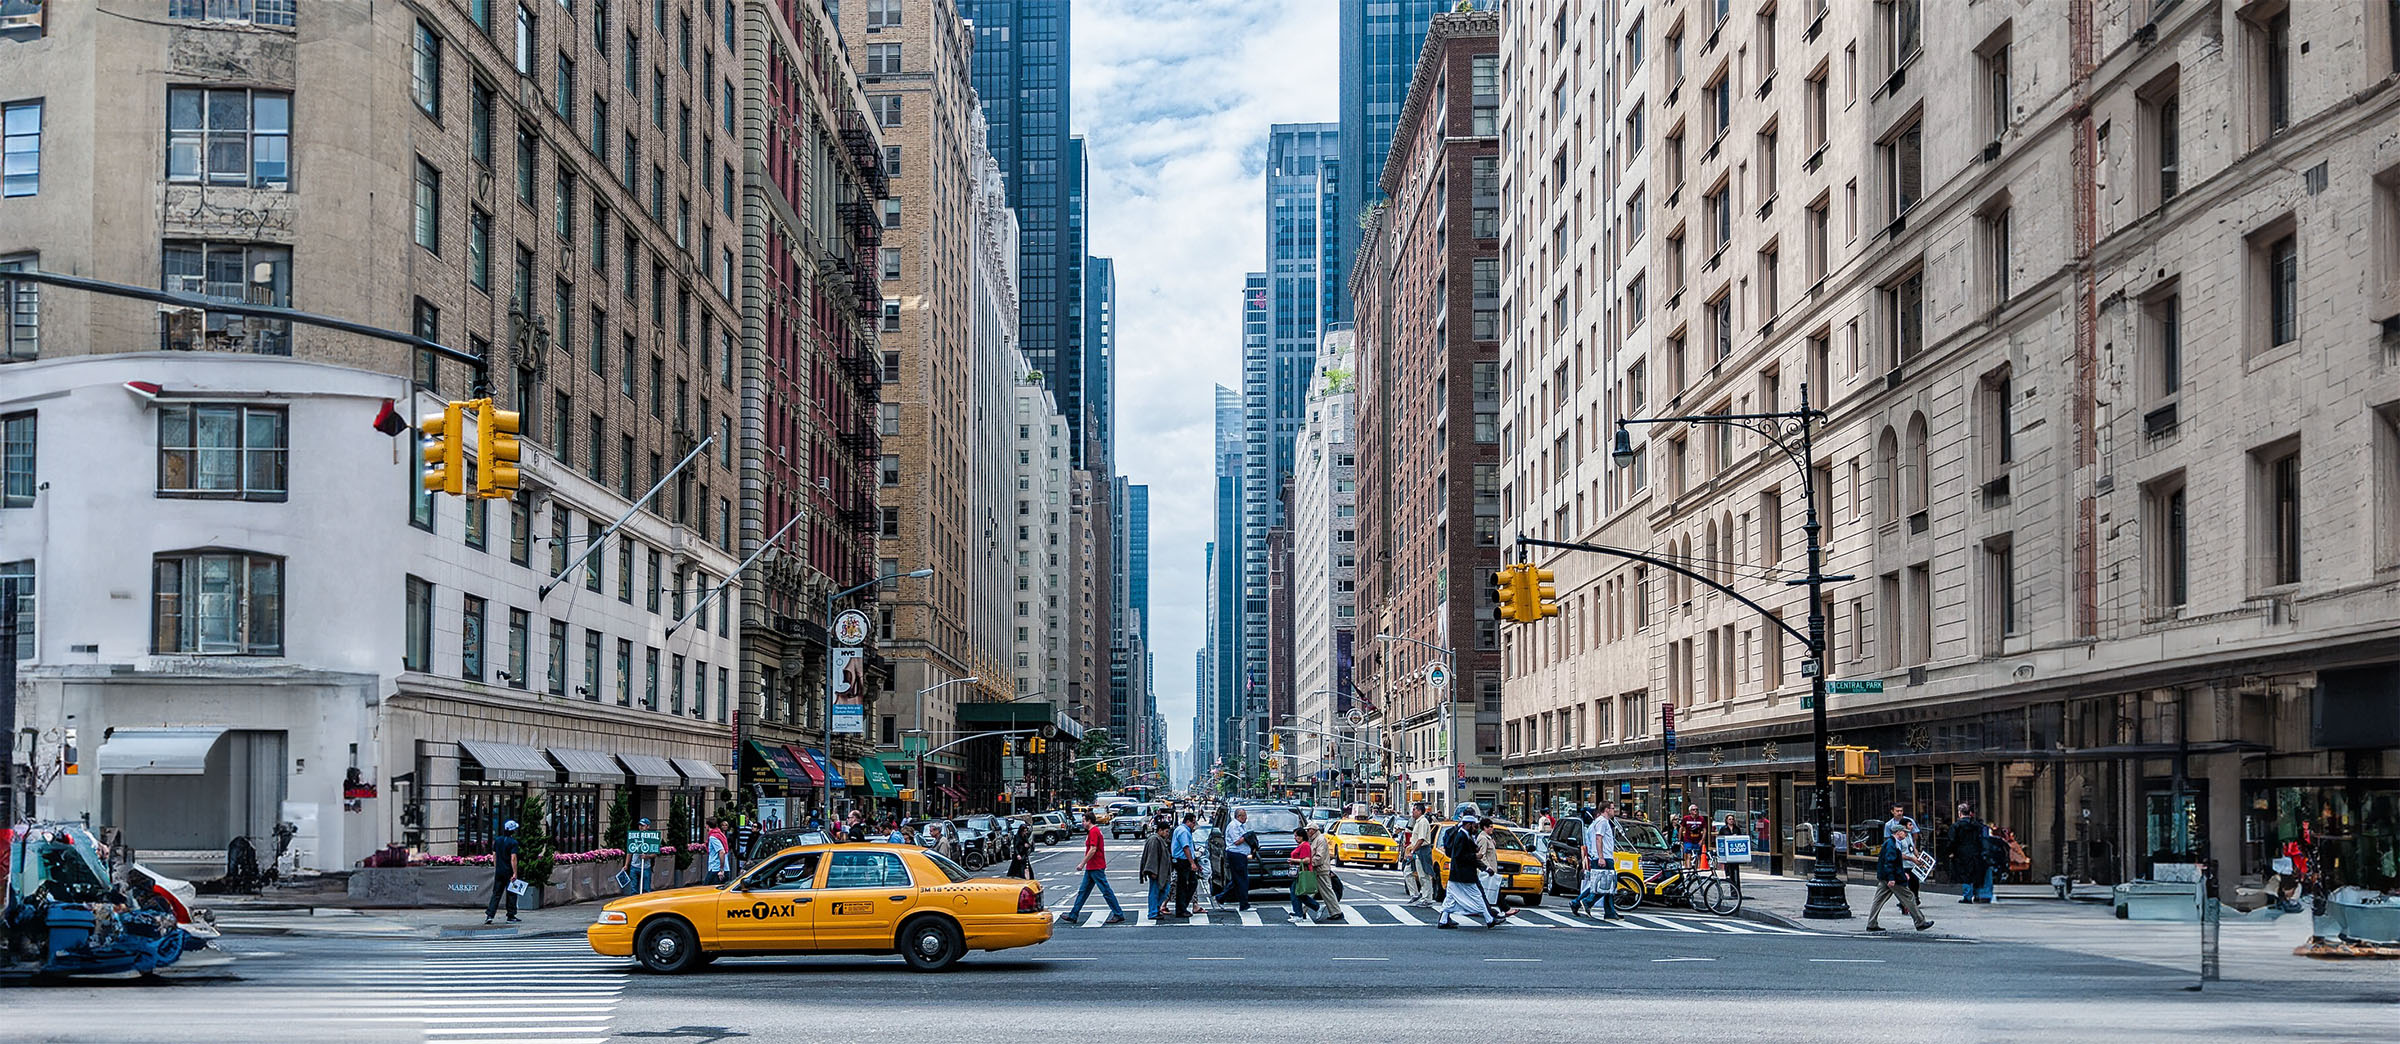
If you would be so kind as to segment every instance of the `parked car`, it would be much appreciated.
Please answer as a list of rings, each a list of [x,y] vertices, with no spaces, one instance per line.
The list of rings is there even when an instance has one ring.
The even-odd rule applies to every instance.
[[[1030,819],[1034,840],[1037,845],[1062,843],[1075,835],[1076,831],[1064,814],[1057,812],[1034,813]]]
[[[1573,895],[1581,891],[1584,821],[1575,815],[1559,817],[1549,838],[1548,849],[1542,864],[1546,873],[1546,890],[1553,895]],[[1654,824],[1621,816],[1616,820],[1621,849],[1615,854],[1615,870],[1648,875],[1678,859],[1670,850],[1665,835]]]
[[[1148,835],[1152,818],[1146,814],[1138,814],[1133,810],[1129,809],[1111,818],[1107,825],[1108,836],[1111,840],[1126,838],[1142,838]]]

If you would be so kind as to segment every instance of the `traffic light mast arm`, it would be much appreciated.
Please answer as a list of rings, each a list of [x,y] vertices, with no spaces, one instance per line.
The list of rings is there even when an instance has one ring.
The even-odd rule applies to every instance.
[[[656,483],[595,539],[588,542],[584,550],[563,568],[561,572],[543,583],[538,589],[537,600],[545,597],[596,552],[646,504],[666,487],[671,479],[696,459],[716,440],[717,436],[711,435],[702,440],[678,463],[659,477]]]
[[[45,271],[22,270],[0,273],[0,282],[20,280],[204,311],[266,318],[346,332],[374,339],[400,343],[466,363],[481,372],[489,362],[484,357],[447,346],[417,335],[281,306],[245,303],[162,289],[129,285]]]
[[[1795,627],[1757,602],[1726,585],[1675,562],[1637,551],[1596,544],[1555,541],[1520,536],[1516,542],[1519,546],[1536,546],[1598,553],[1655,565],[1701,583],[1732,598],[1765,616],[1779,628],[1799,640],[1805,648],[1813,648],[1813,642],[1808,633]]]
[[[760,544],[757,550],[737,566],[718,584],[701,597],[691,609],[667,628],[665,636],[670,637],[684,624],[702,612],[710,602],[735,583],[740,575],[760,558],[800,521],[808,516],[797,513],[776,534]]]

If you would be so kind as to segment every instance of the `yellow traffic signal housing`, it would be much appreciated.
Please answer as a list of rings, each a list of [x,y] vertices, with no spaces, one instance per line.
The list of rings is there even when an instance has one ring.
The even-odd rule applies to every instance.
[[[1004,758],[1010,757],[1014,756],[1014,741],[1010,739],[1004,738],[1001,753]]]
[[[1097,771],[1101,774],[1107,774],[1109,770],[1107,762],[1104,761],[1097,764]]]
[[[1276,734],[1271,737],[1271,749],[1280,752],[1283,747],[1283,740],[1281,734]]]
[[[446,402],[442,413],[428,414],[420,419],[421,455],[424,466],[421,477],[422,487],[430,492],[460,495],[464,493],[465,472],[462,422],[463,402]]]
[[[1527,622],[1560,615],[1561,610],[1555,603],[1557,593],[1553,583],[1555,576],[1552,570],[1528,566],[1520,566],[1520,575],[1526,578],[1523,582],[1530,591],[1531,597],[1524,600],[1529,612]]]
[[[1828,749],[1834,763],[1832,767],[1834,778],[1848,780],[1872,779],[1880,774],[1880,751],[1871,748],[1854,746],[1836,746]]]
[[[1522,588],[1519,577],[1522,567],[1512,563],[1495,572],[1494,579],[1498,618],[1503,621],[1518,621],[1522,619],[1519,599]]]
[[[487,498],[508,498],[518,490],[521,478],[521,416],[518,412],[498,409],[487,399],[482,401],[478,410],[479,463],[476,470],[478,495]]]

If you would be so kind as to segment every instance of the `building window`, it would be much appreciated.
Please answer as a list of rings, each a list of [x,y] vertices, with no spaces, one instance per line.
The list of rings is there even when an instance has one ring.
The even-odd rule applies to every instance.
[[[2297,340],[2298,302],[2296,233],[2286,230],[2264,240],[2262,245],[2255,248],[2263,270],[2266,324],[2264,349],[2278,348]]]
[[[461,653],[460,669],[462,679],[483,681],[485,670],[485,631],[487,604],[484,598],[466,594],[463,598],[460,633]]]
[[[902,0],[867,0],[867,26],[872,29],[898,26],[902,24]]]
[[[2290,11],[2287,4],[2251,24],[2250,35],[2258,56],[2255,66],[2260,90],[2257,102],[2267,136],[2287,129],[2291,121],[2291,66]]]
[[[2004,638],[2020,633],[2017,611],[2017,585],[2011,534],[2004,534],[1986,541],[1984,547],[1989,622],[1986,638],[1986,651],[1997,653]]]
[[[1985,255],[1986,283],[1989,295],[1989,307],[1998,308],[2011,298],[2011,250],[2012,210],[2005,205],[1985,210],[1979,221]]]
[[[881,279],[892,280],[900,278],[901,272],[901,249],[896,247],[882,247],[879,255]]]
[[[285,409],[231,405],[171,405],[158,408],[158,495],[280,501],[287,496],[288,430]]]
[[[2189,596],[2187,487],[2181,472],[2150,484],[2145,493],[2148,526],[2151,534],[2148,551],[2151,590],[2156,608],[2167,609],[2186,605]]]
[[[1879,12],[1883,37],[1887,47],[1888,70],[1895,72],[1914,58],[1921,48],[1920,26],[1921,22],[1920,0],[1883,0]]]
[[[587,629],[583,633],[583,684],[577,688],[577,694],[589,701],[598,702],[603,686],[601,655],[603,638],[599,632]]]
[[[425,672],[431,670],[434,589],[431,583],[412,575],[406,578],[406,598],[403,670]]]
[[[866,74],[871,76],[896,75],[901,71],[901,45],[897,43],[876,43],[867,45],[867,59]]]
[[[467,276],[470,286],[488,293],[490,288],[491,216],[480,208],[471,208],[469,234],[467,246]]]
[[[524,610],[512,608],[508,610],[507,661],[504,680],[510,687],[523,690],[528,688],[530,665],[530,614]]]
[[[516,15],[513,58],[516,71],[525,76],[530,76],[534,71],[534,55],[537,44],[537,18],[526,3],[520,1],[516,8]]]
[[[441,174],[428,162],[419,157],[416,164],[414,199],[413,239],[417,245],[438,256],[440,251]]]
[[[2255,555],[2262,570],[2260,581],[2268,587],[2298,583],[2302,576],[2301,545],[2301,479],[2299,446],[2288,443],[2255,455],[2255,485],[2261,523]]]
[[[1923,304],[1924,275],[1920,267],[1885,285],[1882,291],[1886,332],[1892,346],[1891,359],[1894,367],[1915,358],[1924,349]]]
[[[0,360],[26,360],[38,358],[40,353],[40,284],[29,281],[0,281],[0,291],[7,294],[5,319],[0,319]],[[0,256],[0,273],[40,269],[39,255],[34,252]]]
[[[615,656],[616,702],[618,706],[631,706],[633,670],[632,665],[632,642],[626,639],[618,639]]]
[[[1995,141],[2009,125],[2013,115],[2013,107],[2010,60],[2011,46],[2008,26],[2003,26],[1993,41],[1986,44],[1980,55],[1987,131]]]
[[[171,88],[168,99],[167,170],[169,181],[289,190],[289,151],[291,100],[289,93],[238,89]],[[9,177],[16,176],[12,154]]]
[[[0,591],[13,581],[16,601],[17,625],[15,656],[20,664],[35,661],[38,644],[36,640],[36,566],[32,559],[0,563]]]
[[[29,411],[0,416],[0,508],[20,508],[32,506],[38,489],[37,467],[37,415]]]
[[[411,74],[411,96],[419,108],[429,116],[439,120],[442,68],[442,40],[433,27],[424,21],[417,21],[415,29]]]
[[[2180,295],[2170,292],[2154,296],[2144,305],[2145,331],[2143,377],[2149,400],[2156,401],[2176,396],[2180,390],[2182,372],[2180,314]]]
[[[275,656],[283,652],[283,558],[243,552],[207,550],[165,554],[154,557],[153,653],[182,653]]]
[[[9,197],[33,196],[39,191],[43,101],[37,99],[0,104],[0,196]]]
[[[1883,174],[1887,190],[1888,217],[1897,222],[1922,198],[1922,159],[1923,131],[1921,119],[1912,119],[1905,127],[1886,139],[1881,146]]]
[[[171,241],[162,244],[163,286],[168,290],[234,302],[290,306],[290,248],[277,246]],[[290,355],[289,323],[281,320],[242,319],[222,313],[194,313],[187,309],[176,309],[161,315],[163,347],[169,350],[247,351],[259,354]]]
[[[655,647],[645,647],[645,682],[643,707],[653,711],[659,710],[660,680],[659,650]]]
[[[289,28],[295,27],[297,0],[169,0],[167,16],[171,19],[232,22]]]
[[[2180,112],[2178,95],[2169,93],[2155,100],[2151,107],[2158,202],[2162,204],[2178,195],[2180,185]]]
[[[869,97],[869,103],[880,127],[891,128],[899,125],[902,117],[902,97],[898,95],[878,95]]]

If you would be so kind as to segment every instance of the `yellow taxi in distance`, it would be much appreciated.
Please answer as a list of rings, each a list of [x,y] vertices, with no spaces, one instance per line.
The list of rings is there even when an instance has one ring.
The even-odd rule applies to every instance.
[[[997,950],[1041,944],[1052,937],[1052,922],[1038,882],[995,877],[974,878],[956,862],[916,846],[892,844],[819,844],[785,848],[728,885],[689,887],[623,897],[607,903],[587,931],[588,944],[600,955],[635,957],[650,971],[681,974],[725,955],[898,954],[914,968],[927,972],[947,968],[970,950]]]
[[[1333,849],[1333,859],[1337,866],[1354,863],[1397,868],[1399,861],[1399,850],[1397,841],[1386,827],[1370,820],[1350,818],[1329,825],[1327,834]]]
[[[1502,886],[1502,904],[1513,897],[1526,906],[1540,906],[1544,892],[1544,870],[1538,858],[1528,851],[1514,828],[1495,823],[1491,830]],[[1448,881],[1448,861],[1441,842],[1455,822],[1444,821],[1434,824],[1435,844],[1432,851],[1438,880]]]

